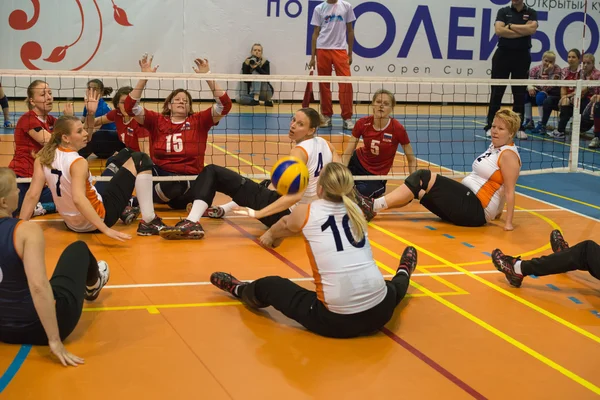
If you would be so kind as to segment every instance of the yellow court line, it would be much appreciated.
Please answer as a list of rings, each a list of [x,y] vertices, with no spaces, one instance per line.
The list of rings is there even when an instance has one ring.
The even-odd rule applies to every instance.
[[[455,285],[443,278],[438,276],[431,276],[431,278],[446,286],[457,293],[464,294],[469,294],[468,292],[461,288]],[[400,259],[400,255],[375,242],[372,240],[370,240],[370,244],[374,247],[380,250],[397,259]],[[416,268],[426,273],[430,272],[421,267]],[[380,267],[383,265],[376,260],[376,264]],[[396,273],[396,270],[391,273]]]
[[[415,287],[429,297],[430,297],[473,322],[502,339],[550,367],[595,393],[600,395],[600,388],[557,363],[496,328],[460,307],[454,304],[433,292],[419,284],[411,280],[410,285]],[[391,274],[397,273],[393,269],[379,262],[380,267]],[[414,244],[408,244],[420,250]]]
[[[230,302],[214,302],[200,303],[178,304],[147,305],[127,306],[90,307],[83,308],[83,312],[95,312],[118,311],[146,310],[151,314],[160,314],[160,309],[196,308],[201,307],[214,307],[225,306],[242,305],[241,301],[234,301]],[[451,292],[436,292],[436,296],[450,296],[467,294],[469,293]],[[430,297],[430,295],[425,293],[415,293],[411,294],[408,294],[404,297]]]
[[[208,143],[209,145],[218,150],[226,154],[227,155],[231,156],[246,164],[263,172],[269,174],[270,172],[263,168],[259,166],[258,166],[251,162],[233,153],[232,153],[225,149],[212,143]]]
[[[574,331],[600,344],[600,338],[595,335],[556,315],[512,293],[461,267],[401,237],[373,223],[369,223],[373,228],[409,246],[413,246],[419,251],[457,270],[487,286],[528,307]],[[543,220],[547,218],[538,214]],[[557,226],[555,223],[551,222],[552,225]],[[534,215],[538,213],[530,212]]]
[[[516,185],[516,186],[529,190],[544,194],[555,197],[572,202],[590,207],[595,209],[600,210],[600,207],[592,204],[588,203],[575,199],[565,196],[560,195],[555,193],[542,190],[519,184]]]

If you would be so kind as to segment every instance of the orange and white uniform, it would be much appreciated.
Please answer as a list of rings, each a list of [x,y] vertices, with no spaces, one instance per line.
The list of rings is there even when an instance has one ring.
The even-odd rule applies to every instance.
[[[307,217],[302,230],[307,246],[307,251],[311,265],[316,288],[317,297],[329,311],[340,314],[353,314],[368,310],[379,304],[387,296],[387,288],[382,275],[374,261],[368,237],[366,231],[364,239],[358,242],[354,239],[346,209],[343,203],[335,203],[321,199],[312,202],[309,206]]]
[[[471,173],[460,182],[474,192],[481,203],[484,209],[486,221],[494,220],[504,207],[505,199],[505,190],[503,177],[500,168],[503,153],[507,151],[515,152],[521,164],[520,156],[517,148],[513,143],[496,148],[492,145],[473,162]]]
[[[51,191],[58,212],[63,218],[66,225],[72,230],[76,232],[88,232],[95,231],[97,228],[84,217],[79,211],[73,202],[72,189],[71,167],[75,163],[85,159],[76,152],[59,146],[56,150],[55,157],[51,168],[44,166],[43,168],[47,184]],[[88,170],[88,178],[86,181],[86,196],[98,214],[101,218],[105,218],[105,210],[101,196],[96,189],[93,184],[91,173]]]
[[[303,150],[306,153],[307,161],[306,165],[309,173],[309,178],[307,186],[302,198],[299,202],[299,204],[305,204],[317,199],[317,184],[321,170],[329,163],[333,161],[333,155],[331,147],[328,141],[320,137],[314,137],[312,138],[301,142],[296,146]]]

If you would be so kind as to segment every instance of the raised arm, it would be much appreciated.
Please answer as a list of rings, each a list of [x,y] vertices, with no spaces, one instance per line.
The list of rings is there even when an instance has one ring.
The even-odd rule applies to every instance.
[[[133,116],[139,124],[143,124],[145,112],[144,108],[139,104],[139,100],[142,98],[143,92],[147,83],[147,79],[140,79],[133,90],[126,98],[124,106],[128,115]],[[156,72],[159,66],[152,67],[153,56],[148,57],[148,53],[144,53],[143,57],[139,62],[141,72],[150,73]]]
[[[217,124],[222,118],[228,114],[232,107],[232,102],[226,91],[219,86],[214,80],[206,80],[207,84],[212,92],[216,102],[213,108],[212,113],[213,123]],[[209,64],[207,59],[199,59],[194,60],[195,65],[193,68],[196,73],[201,74],[210,74],[210,69]]]
[[[45,256],[45,243],[43,233],[39,226],[31,222],[22,222],[15,229],[15,246],[17,253],[22,259],[29,288],[36,311],[47,336],[50,349],[64,366],[83,364],[84,360],[70,353],[65,349],[60,337],[56,314],[54,293],[46,275]]]

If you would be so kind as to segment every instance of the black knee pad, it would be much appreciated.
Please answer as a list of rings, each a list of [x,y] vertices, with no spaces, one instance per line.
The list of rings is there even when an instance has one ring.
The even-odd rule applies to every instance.
[[[125,162],[130,158],[132,157],[133,152],[128,148],[123,148],[118,154],[112,157],[111,156],[110,164],[114,164],[117,170],[122,167]]]
[[[180,197],[184,195],[189,189],[190,185],[189,181],[161,181],[155,183],[155,189],[159,195],[159,198],[164,201],[167,202]],[[185,209],[185,205],[183,208]]]
[[[137,173],[152,170],[153,165],[154,165],[150,157],[146,153],[140,152],[134,152],[130,154],[134,163]],[[121,150],[124,151],[125,149]]]
[[[404,183],[409,189],[413,194],[415,199],[418,199],[418,197],[420,190],[426,190],[428,186],[429,182],[431,178],[431,171],[424,169],[419,169],[413,173],[406,179]]]

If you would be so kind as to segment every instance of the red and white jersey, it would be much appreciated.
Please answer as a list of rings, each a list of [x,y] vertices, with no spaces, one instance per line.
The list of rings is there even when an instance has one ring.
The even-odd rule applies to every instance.
[[[43,169],[48,187],[50,188],[56,208],[59,213],[63,218],[66,225],[72,230],[78,232],[88,232],[95,231],[97,228],[84,217],[76,207],[73,201],[72,190],[72,178],[70,173],[72,165],[77,162],[84,160],[76,151],[58,147],[55,153],[55,158],[50,168],[44,166]],[[88,178],[86,181],[86,196],[98,214],[101,218],[105,218],[105,210],[101,196],[97,191],[93,184],[91,173],[88,172]]]
[[[387,125],[381,130],[375,129],[373,125],[374,116],[368,116],[359,119],[356,124],[352,132],[353,136],[358,139],[362,137],[364,142],[364,147],[361,147],[356,150],[357,156],[362,166],[373,175],[387,175],[392,167],[399,144],[404,145],[411,144],[404,126],[394,118],[390,118]]]
[[[145,117],[143,125],[149,132],[150,142],[150,155],[154,163],[166,171],[183,175],[195,175],[201,172],[204,166],[204,158],[207,144],[208,132],[215,124],[213,120],[212,107],[187,117],[184,121],[176,123],[172,122],[170,117],[145,108]]]
[[[308,203],[317,198],[317,184],[321,170],[329,163],[333,161],[333,154],[328,141],[320,137],[313,137],[313,138],[305,140],[296,145],[306,153],[307,161],[306,165],[309,172],[309,178],[307,187],[299,204]]]
[[[484,208],[486,221],[494,220],[504,206],[505,200],[505,190],[503,177],[500,168],[502,154],[507,151],[511,151],[515,153],[519,159],[519,163],[522,163],[516,146],[511,144],[496,148],[491,144],[488,150],[475,159],[472,166],[473,171],[460,182],[474,192]]]
[[[140,151],[138,139],[148,137],[149,135],[148,130],[138,124],[136,120],[132,118],[127,122],[124,121],[123,115],[119,109],[115,109],[108,112],[105,116],[108,120],[115,123],[119,139],[129,148],[134,151]]]
[[[340,314],[355,314],[373,308],[381,302],[387,294],[387,289],[383,276],[374,261],[367,233],[359,243],[354,239],[346,208],[343,203],[335,203],[321,199],[313,201],[309,206],[308,214],[302,230],[307,246],[306,245],[316,287],[317,298],[332,312]]]
[[[48,114],[45,118],[40,117],[32,110],[20,116],[15,128],[14,135],[15,149],[14,156],[9,166],[15,173],[18,177],[32,177],[33,173],[34,157],[31,153],[35,154],[43,147],[29,135],[29,130],[34,130],[38,131],[45,130],[52,133],[56,118]]]

